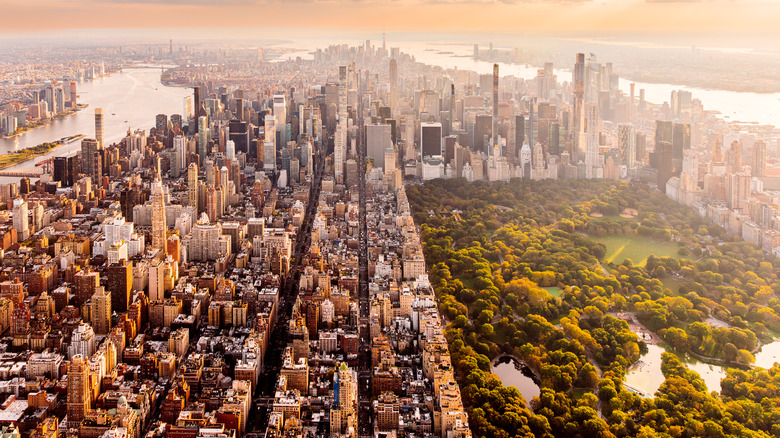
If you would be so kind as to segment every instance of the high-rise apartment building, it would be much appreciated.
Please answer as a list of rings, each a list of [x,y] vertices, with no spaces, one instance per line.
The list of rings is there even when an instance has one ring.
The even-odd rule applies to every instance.
[[[164,256],[166,253],[167,231],[165,208],[165,198],[164,189],[161,181],[158,175],[152,185],[152,191],[151,195],[152,207],[152,248],[160,251]]]
[[[195,214],[199,213],[198,198],[198,165],[195,163],[190,163],[187,170],[187,180],[188,188],[187,186],[188,196],[188,205],[192,207]]]
[[[628,168],[635,168],[637,160],[636,147],[636,134],[633,124],[620,124],[618,127],[618,145],[623,157],[624,162]]]
[[[108,280],[107,284],[107,288],[111,295],[111,309],[120,312],[126,312],[130,305],[133,286],[133,261],[121,260],[119,262],[109,265],[107,269]]]
[[[95,138],[97,141],[100,148],[105,148],[104,139],[104,116],[102,108],[95,108]]]
[[[92,182],[96,183],[102,173],[102,160],[96,160],[96,156],[100,156],[102,151],[101,140],[89,138],[83,138],[81,144],[81,173],[94,178]]]
[[[98,287],[91,300],[91,310],[92,324],[95,334],[106,335],[110,332],[111,326],[112,299],[111,292],[102,287]]]
[[[86,357],[79,355],[72,357],[69,365],[67,374],[68,378],[67,403],[67,422],[69,427],[78,427],[91,408],[90,371],[88,360]]]
[[[586,178],[593,178],[597,177],[596,172],[596,168],[600,166],[599,152],[600,136],[600,130],[599,107],[597,102],[589,102],[585,105],[586,151],[585,159],[586,171]]]
[[[28,238],[30,234],[29,225],[29,214],[28,205],[26,201],[20,198],[18,198],[13,201],[13,226],[17,233],[18,239],[20,242]]]
[[[759,140],[753,144],[752,165],[752,175],[755,177],[761,177],[765,176],[766,164],[766,157],[767,149],[766,145],[764,141]]]
[[[420,146],[422,157],[431,156],[429,157],[438,156],[442,156],[442,127],[441,123],[422,123],[420,129]]]

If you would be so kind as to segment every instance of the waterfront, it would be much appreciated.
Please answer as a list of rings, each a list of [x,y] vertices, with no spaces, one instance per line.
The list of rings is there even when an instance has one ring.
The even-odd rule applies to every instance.
[[[695,99],[700,99],[705,110],[718,112],[723,119],[732,122],[756,123],[764,125],[780,126],[780,93],[762,93],[740,92],[712,89],[704,89],[672,84],[635,82],[636,98],[638,99],[640,89],[644,89],[646,101],[657,104],[669,101],[673,90],[690,91]],[[439,43],[404,41],[388,43],[388,46],[400,48],[402,52],[410,54],[419,62],[448,69],[469,70],[482,74],[492,74],[493,62],[473,59],[473,44],[457,43]],[[498,62],[501,76],[512,76],[529,80],[535,78],[540,67],[527,65]],[[311,60],[310,52],[327,44],[320,39],[299,38],[284,45],[306,49],[296,53],[290,53],[285,57],[293,59],[298,56]],[[575,60],[571,59],[571,65],[557,65],[554,71],[559,82],[571,82],[572,68]],[[631,81],[622,75],[618,85],[622,92],[629,94]],[[599,59],[603,62],[609,62],[609,59]]]
[[[183,98],[191,94],[191,89],[180,87],[166,87],[160,83],[160,68],[131,68],[95,80],[78,83],[79,103],[88,103],[89,107],[70,116],[57,119],[46,125],[16,136],[0,140],[0,153],[4,154],[10,151],[15,151],[74,135],[83,134],[87,137],[94,137],[94,108],[103,108],[105,120],[105,139],[108,144],[120,141],[126,134],[128,129],[149,129],[154,126],[156,114],[170,115],[183,112]],[[75,142],[55,149],[46,157],[71,155],[80,150],[80,142]],[[34,169],[36,160],[30,160],[8,168],[11,170]],[[13,177],[0,177],[0,183],[12,182],[20,179]]]

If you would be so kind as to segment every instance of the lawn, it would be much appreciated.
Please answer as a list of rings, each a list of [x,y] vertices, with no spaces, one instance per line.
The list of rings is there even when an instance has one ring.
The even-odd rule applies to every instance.
[[[607,221],[624,222],[636,222],[638,221],[637,217],[625,217],[618,215],[606,215],[608,216],[594,217],[590,217],[591,221],[603,222]]]
[[[547,288],[542,288],[544,289],[552,296],[558,298],[560,297],[562,289],[558,287],[545,287]]]
[[[680,245],[674,242],[663,241],[659,241],[646,237],[638,235],[610,235],[612,236],[595,237],[595,241],[605,244],[607,248],[606,255],[604,261],[608,263],[613,263],[620,264],[627,258],[632,260],[635,265],[643,267],[646,262],[648,256],[681,258],[677,253]]]

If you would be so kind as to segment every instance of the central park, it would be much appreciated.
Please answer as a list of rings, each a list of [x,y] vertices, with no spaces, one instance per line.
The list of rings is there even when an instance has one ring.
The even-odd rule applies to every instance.
[[[754,366],[756,352],[773,343],[780,328],[778,261],[645,185],[605,181],[538,181],[514,180],[509,184],[436,180],[422,185],[407,186],[407,194],[420,228],[431,276],[447,326],[454,367],[476,436],[669,436],[771,436],[779,434],[780,402],[765,396],[777,390],[780,368],[761,362],[770,369]],[[529,375],[537,376],[539,390],[526,398],[513,386],[505,386],[491,370],[495,360],[505,364],[507,356],[517,360]]]

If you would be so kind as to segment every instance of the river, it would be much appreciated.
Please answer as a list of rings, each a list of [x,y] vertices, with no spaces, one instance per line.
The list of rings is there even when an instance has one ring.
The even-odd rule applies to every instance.
[[[649,102],[659,104],[670,101],[672,90],[681,90],[690,91],[695,99],[699,99],[706,111],[718,111],[725,120],[780,126],[780,93],[757,93],[693,88],[681,85],[635,82],[635,95],[638,103],[639,89],[645,89],[645,99]],[[418,62],[450,69],[469,70],[482,74],[492,74],[494,62],[473,60],[473,45],[460,43],[441,43],[399,41],[387,45],[400,48],[402,52],[413,55]],[[539,68],[533,66],[498,62],[501,76],[510,75],[528,80],[536,77]],[[305,59],[312,59],[308,52],[322,47],[327,43],[320,39],[298,38],[284,46],[305,48],[301,52],[287,54],[285,58],[294,58],[300,56]],[[571,82],[574,58],[570,67],[554,69],[558,82]],[[629,95],[631,81],[622,77],[619,82],[619,89]],[[350,43],[362,44],[359,40],[350,40]]]
[[[126,134],[128,129],[143,129],[148,130],[155,125],[156,114],[182,114],[184,110],[184,98],[192,93],[191,89],[182,87],[166,87],[160,81],[160,68],[129,68],[109,76],[89,81],[80,82],[77,86],[80,103],[87,103],[88,107],[70,116],[54,120],[49,124],[10,138],[0,139],[0,153],[22,149],[46,142],[51,142],[67,136],[82,134],[94,138],[94,108],[104,108],[104,137],[108,144],[120,141]],[[70,155],[80,150],[80,140],[55,149],[45,157]],[[12,167],[12,170],[30,169],[43,158],[37,158]],[[20,178],[1,177],[0,183],[16,181]]]
[[[191,89],[180,87],[166,87],[160,83],[160,70],[156,68],[132,68],[95,80],[78,83],[79,101],[90,106],[69,117],[58,119],[47,125],[14,137],[0,140],[0,153],[21,149],[73,135],[84,134],[89,137],[94,136],[94,108],[103,108],[105,116],[105,140],[110,143],[119,141],[129,129],[150,129],[154,124],[156,114],[183,114],[183,98],[191,93]],[[669,84],[636,83],[638,96],[638,89],[645,89],[647,101],[657,103],[668,101],[672,90],[688,90],[703,103],[705,109],[717,111],[730,120],[735,120],[780,126],[780,93],[763,94],[699,89]],[[465,44],[433,44],[422,42],[405,41],[390,45],[399,46],[401,50],[414,56],[417,61],[441,67],[475,71],[483,75],[492,72],[492,62],[473,60],[473,46]],[[309,51],[338,41],[308,38],[297,38],[290,42],[278,45],[287,48],[293,47],[301,50],[286,54],[283,58],[303,57],[310,58]],[[525,65],[499,63],[501,74],[530,79],[536,76],[538,68]],[[80,141],[56,149],[46,157],[71,155],[80,149]],[[571,72],[565,69],[556,69],[559,82],[570,80]],[[38,160],[31,160],[10,168],[14,170],[31,169]],[[621,78],[620,89],[628,93],[629,81]],[[18,178],[0,177],[0,183],[18,180]],[[349,39],[350,44],[360,44],[360,41]]]

